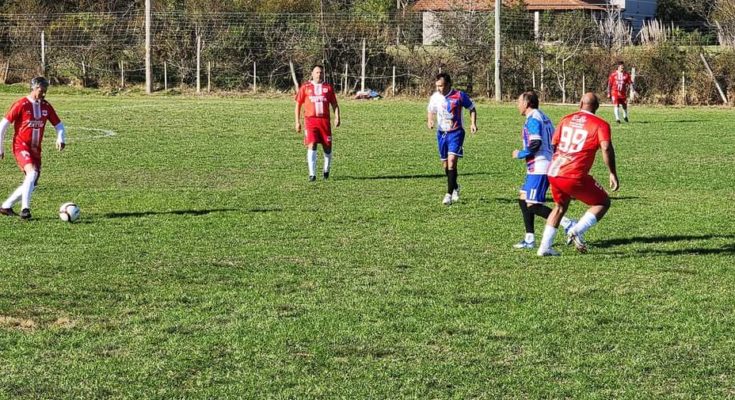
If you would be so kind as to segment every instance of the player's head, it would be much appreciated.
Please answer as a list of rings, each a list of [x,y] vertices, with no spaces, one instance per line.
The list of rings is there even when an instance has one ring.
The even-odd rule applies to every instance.
[[[448,94],[451,89],[452,83],[451,76],[447,73],[438,73],[435,78],[435,82],[436,90],[444,95]]]
[[[30,83],[30,88],[32,96],[39,100],[44,98],[49,85],[49,83],[47,79],[41,76],[33,78]]]
[[[528,91],[521,94],[518,99],[518,107],[519,111],[522,115],[526,115],[526,112],[530,109],[538,109],[539,105],[539,101],[537,93],[534,91]]]
[[[580,104],[580,109],[586,111],[590,112],[594,114],[598,110],[599,106],[599,99],[596,94],[592,92],[588,92],[583,95]]]
[[[324,68],[321,64],[317,64],[312,67],[311,76],[313,81],[319,83],[323,82],[324,74]]]
[[[625,63],[623,61],[619,61],[617,64],[617,71],[622,72],[625,70]]]

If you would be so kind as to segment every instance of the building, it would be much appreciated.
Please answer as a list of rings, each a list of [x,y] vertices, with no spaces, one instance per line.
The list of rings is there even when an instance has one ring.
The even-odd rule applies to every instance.
[[[603,13],[612,8],[622,10],[622,17],[633,27],[634,33],[638,31],[644,22],[655,17],[657,0],[525,0],[527,11],[535,13],[536,28],[538,29],[539,13],[550,11],[563,11],[584,10],[595,13]],[[432,44],[441,38],[440,20],[436,15],[443,12],[466,12],[489,13],[493,12],[495,2],[491,0],[419,0],[412,6],[413,10],[422,13],[423,35],[423,44],[428,45]],[[514,0],[502,0],[506,4],[513,4]]]

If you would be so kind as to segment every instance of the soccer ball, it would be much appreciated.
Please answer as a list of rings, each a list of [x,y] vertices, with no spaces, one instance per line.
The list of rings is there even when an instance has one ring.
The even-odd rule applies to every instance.
[[[80,218],[80,209],[75,203],[71,202],[66,203],[62,204],[59,210],[59,216],[62,221],[67,222],[73,222]]]

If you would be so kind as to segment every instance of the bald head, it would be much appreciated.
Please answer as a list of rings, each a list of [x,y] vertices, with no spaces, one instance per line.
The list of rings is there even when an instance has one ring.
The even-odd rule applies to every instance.
[[[580,104],[580,109],[590,112],[594,114],[599,107],[599,99],[596,94],[592,92],[588,92],[583,95]]]

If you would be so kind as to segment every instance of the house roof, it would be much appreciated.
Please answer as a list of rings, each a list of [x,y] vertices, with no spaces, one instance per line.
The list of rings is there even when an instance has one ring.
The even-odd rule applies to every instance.
[[[450,11],[454,10],[479,11],[492,11],[494,8],[494,0],[419,0],[413,6],[414,11]],[[529,11],[560,10],[604,10],[609,4],[609,0],[524,0],[526,7]],[[507,5],[515,4],[515,0],[502,0]]]

